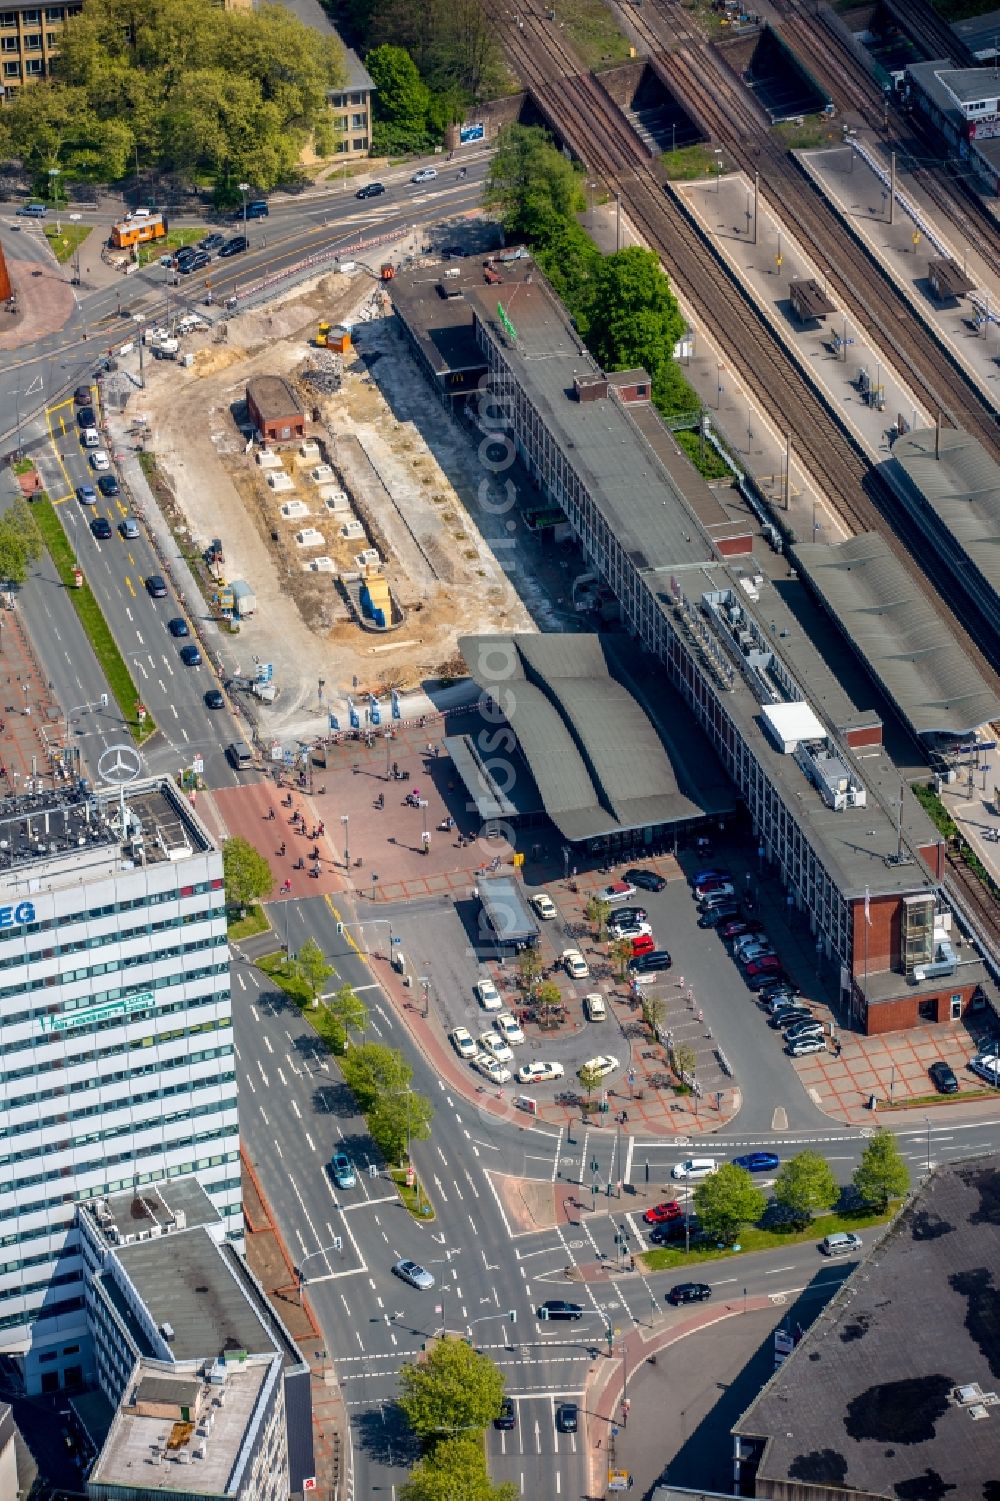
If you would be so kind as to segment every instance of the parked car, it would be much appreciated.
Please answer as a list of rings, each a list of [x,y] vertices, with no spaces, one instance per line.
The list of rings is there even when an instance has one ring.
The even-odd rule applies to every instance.
[[[88,404],[77,409],[77,419],[78,423],[81,428],[92,427],[96,427],[96,414],[94,408]]]
[[[558,915],[558,909],[546,893],[537,893],[531,897],[530,904],[536,914],[542,921],[555,919]]]
[[[588,964],[578,949],[570,948],[563,951],[561,961],[566,972],[572,979],[582,979],[588,977],[590,973]]]
[[[489,1052],[483,1051],[476,1054],[472,1061],[472,1066],[494,1085],[503,1085],[510,1081],[511,1075],[509,1070]]]
[[[625,880],[640,888],[654,892],[660,892],[668,885],[665,878],[657,872],[641,868],[626,870],[625,875]]]
[[[787,979],[776,979],[768,981],[762,988],[761,998],[765,1000],[775,999],[781,996],[796,998],[801,994],[800,989]]]
[[[722,888],[717,891],[709,892],[699,899],[699,912],[703,914],[718,907],[732,907],[737,903],[733,893]]]
[[[648,917],[647,910],[641,906],[627,905],[616,908],[612,920],[616,924],[631,922],[639,923],[646,922]]]
[[[771,1018],[769,1024],[773,1029],[785,1031],[800,1022],[815,1020],[812,1012],[803,1007],[792,1007],[781,1010]]]
[[[503,1011],[494,1016],[493,1024],[497,1031],[507,1044],[514,1045],[524,1044],[525,1035],[521,1027],[510,1012]]]
[[[419,1264],[411,1260],[405,1259],[396,1262],[392,1268],[393,1274],[418,1290],[430,1290],[435,1284],[434,1276]]]
[[[89,457],[89,461],[92,468],[97,472],[104,472],[110,470],[110,460],[106,451],[99,448],[91,451]]]
[[[710,867],[695,872],[692,878],[692,885],[696,888],[710,881],[720,881],[734,884],[732,873],[725,867]]]
[[[608,924],[608,933],[611,938],[632,937],[652,933],[652,926],[647,920],[634,918],[630,916],[626,917],[616,913]]]
[[[228,258],[234,255],[245,252],[248,248],[248,240],[243,236],[236,236],[229,240],[219,248],[218,254],[219,258]]]
[[[763,940],[751,944],[739,952],[737,956],[739,963],[744,966],[775,955],[774,945],[769,941]]]
[[[598,891],[596,895],[598,901],[615,905],[628,899],[636,894],[636,887],[628,880],[619,880],[608,885]]]
[[[697,1216],[691,1215],[686,1216],[682,1215],[677,1218],[657,1224],[649,1231],[648,1238],[650,1246],[668,1245],[680,1241],[694,1243],[702,1237],[698,1223]]]
[[[202,251],[209,252],[215,252],[225,244],[225,236],[218,232],[212,232],[197,243]]]
[[[758,931],[753,933],[746,933],[737,937],[732,944],[732,952],[737,956],[744,954],[747,950],[763,944],[771,945],[766,933]]]
[[[581,1075],[584,1069],[594,1070],[599,1078],[604,1078],[617,1070],[620,1065],[618,1059],[612,1055],[597,1055],[580,1066],[577,1073]]]
[[[543,1321],[550,1320],[577,1320],[583,1317],[584,1309],[582,1305],[561,1299],[550,1299],[542,1303],[536,1311],[538,1318]]]
[[[355,195],[356,199],[367,199],[383,195],[386,191],[385,185],[380,182],[372,182],[357,190]]]
[[[728,941],[745,934],[755,933],[763,931],[763,925],[758,920],[738,915],[734,918],[723,922],[720,928],[720,935],[724,940]]]
[[[1000,1087],[1000,1056],[984,1053],[975,1055],[970,1061],[968,1067],[975,1075],[994,1087]]]
[[[607,1008],[604,996],[600,993],[590,993],[583,998],[583,1008],[584,1014],[589,1022],[599,1023],[605,1021],[607,1017]]]
[[[77,406],[90,404],[92,400],[92,388],[88,385],[82,385],[77,387],[74,393],[74,401]]]
[[[478,1050],[470,1032],[463,1026],[458,1026],[449,1033],[449,1039],[458,1055],[463,1058],[474,1058]]]
[[[677,1181],[699,1181],[715,1173],[718,1168],[718,1164],[714,1158],[700,1157],[702,1158],[687,1159],[674,1165],[671,1171],[671,1177]]]
[[[331,1170],[336,1186],[343,1190],[354,1188],[357,1181],[354,1166],[349,1156],[343,1152],[338,1152],[332,1157]]]
[[[738,916],[738,908],[730,905],[720,905],[709,908],[700,914],[698,921],[698,926],[703,929],[720,928],[732,923]]]
[[[681,1217],[684,1212],[678,1200],[671,1200],[652,1206],[644,1212],[643,1217],[644,1222],[651,1225],[657,1225]]]
[[[424,183],[434,180],[438,176],[437,169],[431,167],[418,170],[411,178],[411,182],[415,184]]]
[[[185,666],[192,667],[196,667],[202,664],[202,657],[198,646],[192,643],[181,648],[179,655],[182,662]]]
[[[708,1284],[693,1282],[675,1284],[665,1296],[667,1302],[674,1306],[703,1301],[709,1299],[712,1293],[712,1288]]]
[[[513,1057],[512,1049],[502,1036],[495,1032],[487,1031],[479,1035],[478,1043],[480,1050],[489,1054],[498,1062],[505,1063],[512,1061]]]
[[[576,1403],[567,1401],[559,1404],[555,1412],[555,1426],[558,1431],[564,1433],[575,1433],[578,1429],[578,1408]]]
[[[749,989],[756,993],[763,991],[777,978],[784,978],[784,973],[781,967],[773,968],[768,959],[751,966],[744,973],[744,977]]]
[[[666,949],[655,949],[650,952],[636,956],[628,961],[628,969],[634,975],[639,977],[656,973],[670,968],[672,964],[671,956]]]
[[[98,487],[101,493],[107,498],[114,498],[118,496],[120,492],[120,487],[117,478],[112,474],[102,474],[98,480]]]
[[[713,895],[726,895],[731,897],[735,895],[735,887],[729,879],[724,879],[717,876],[713,876],[695,885],[694,894],[700,900]]]
[[[502,1398],[500,1412],[494,1420],[494,1428],[503,1431],[509,1431],[514,1429],[516,1425],[516,1408],[513,1400],[509,1395]]]
[[[825,1029],[821,1021],[815,1019],[811,1021],[801,1021],[786,1029],[784,1034],[786,1043],[792,1045],[797,1042],[813,1038],[825,1036]]]
[[[536,1060],[525,1064],[520,1067],[517,1074],[519,1082],[527,1084],[556,1080],[564,1077],[565,1070],[563,1064],[559,1062],[548,1062]]]
[[[931,1064],[928,1069],[929,1076],[937,1091],[943,1094],[950,1094],[959,1091],[959,1082],[954,1071],[948,1064],[939,1060]]]
[[[780,1164],[780,1159],[776,1154],[764,1151],[756,1151],[733,1158],[733,1164],[753,1173],[777,1170]]]
[[[489,1011],[497,1011],[503,1009],[503,1002],[493,981],[487,977],[477,982],[473,990],[482,1009]]]
[[[111,525],[106,518],[98,516],[93,519],[90,524],[90,528],[95,539],[100,540],[108,540],[113,536]]]
[[[656,951],[656,944],[652,934],[641,934],[630,938],[632,957],[639,957]]]
[[[771,1016],[775,1016],[782,1012],[791,1008],[799,1008],[802,1004],[798,998],[779,991],[775,994],[771,994],[763,997],[762,1002],[763,1009]]]
[[[100,434],[96,427],[88,427],[83,429],[80,434],[80,440],[83,446],[88,449],[99,447],[101,441]]]
[[[790,1057],[796,1058],[806,1056],[820,1052],[826,1052],[827,1046],[825,1037],[814,1035],[805,1037],[800,1040],[786,1044],[786,1051]]]

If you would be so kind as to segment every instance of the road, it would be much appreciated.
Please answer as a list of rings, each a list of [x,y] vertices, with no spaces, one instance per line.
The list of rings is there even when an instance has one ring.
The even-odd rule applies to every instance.
[[[586,1486],[582,1436],[556,1434],[552,1415],[559,1400],[582,1401],[595,1350],[605,1351],[608,1324],[615,1339],[635,1326],[665,1328],[684,1317],[664,1304],[664,1292],[684,1275],[677,1270],[598,1281],[567,1281],[565,1268],[601,1262],[614,1269],[621,1251],[615,1236],[625,1231],[627,1252],[645,1244],[640,1214],[648,1195],[675,1194],[669,1169],[685,1153],[673,1142],[618,1137],[608,1130],[577,1134],[571,1142],[556,1132],[480,1115],[476,1105],[452,1093],[413,1045],[363,962],[337,931],[336,913],[320,898],[277,908],[277,939],[295,949],[314,936],[337,968],[329,989],[346,981],[356,986],[371,1009],[370,1036],[402,1049],[414,1069],[413,1086],[436,1102],[433,1140],[413,1145],[414,1162],[435,1203],[436,1219],[426,1226],[412,1220],[382,1175],[364,1127],[306,1025],[259,971],[239,959],[234,966],[234,1021],[241,1082],[241,1131],[293,1256],[305,1271],[309,1294],[344,1390],[351,1426],[356,1495],[390,1494],[412,1457],[394,1405],[400,1365],[416,1357],[427,1337],[443,1327],[468,1335],[500,1365],[519,1414],[514,1432],[489,1434],[494,1478],[514,1480],[521,1495],[583,1496]],[[853,1265],[826,1262],[809,1242],[699,1268],[716,1298],[830,1296]],[[840,1182],[847,1183],[865,1143],[863,1133],[832,1128],[795,1134],[711,1137],[697,1151],[722,1160],[757,1146],[787,1154],[809,1145],[828,1157]],[[917,1124],[897,1132],[915,1179],[931,1164],[994,1148],[1000,1143],[999,1120],[965,1126]],[[521,1234],[510,1224],[496,1187],[504,1174],[565,1186],[565,1198],[575,1203],[569,1224]],[[390,1267],[402,1255],[422,1262],[437,1278],[434,1292],[419,1294],[392,1277]],[[325,1168],[340,1144],[361,1168],[357,1189],[340,1194]],[[579,1323],[540,1323],[533,1310],[550,1297],[570,1297],[585,1308]],[[621,1166],[623,1194],[606,1193]]]

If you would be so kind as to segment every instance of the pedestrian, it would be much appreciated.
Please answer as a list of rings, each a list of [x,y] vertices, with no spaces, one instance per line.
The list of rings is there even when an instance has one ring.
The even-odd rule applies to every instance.
[[[629,1119],[627,1110],[623,1109],[621,1114],[622,1118],[622,1123],[627,1124]]]

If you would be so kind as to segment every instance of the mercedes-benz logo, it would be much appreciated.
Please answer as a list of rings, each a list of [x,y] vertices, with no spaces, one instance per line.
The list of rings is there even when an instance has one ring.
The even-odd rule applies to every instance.
[[[109,746],[101,755],[97,765],[98,775],[103,782],[119,785],[124,785],[135,781],[142,773],[142,760],[137,750],[131,746],[125,743]]]

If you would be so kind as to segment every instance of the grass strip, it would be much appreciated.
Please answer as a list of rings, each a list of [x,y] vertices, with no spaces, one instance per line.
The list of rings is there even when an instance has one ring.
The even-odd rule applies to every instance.
[[[408,1186],[406,1182],[407,1168],[394,1168],[390,1170],[390,1175],[398,1191],[401,1201],[412,1217],[422,1223],[433,1221],[437,1216],[429,1196],[415,1175],[413,1187]]]
[[[156,261],[164,254],[176,251],[186,245],[193,245],[208,235],[210,231],[205,226],[192,228],[179,228],[156,240],[137,246],[138,263],[144,266]]]
[[[227,922],[227,937],[232,942],[236,942],[266,931],[271,927],[269,921],[260,904],[249,907],[242,917],[234,917]]]
[[[893,1204],[884,1214],[829,1214],[817,1217],[805,1229],[763,1230],[755,1226],[746,1226],[739,1236],[739,1250],[720,1248],[717,1242],[694,1244],[688,1252],[676,1247],[663,1247],[644,1252],[638,1258],[649,1272],[681,1267],[689,1268],[692,1264],[731,1259],[738,1256],[822,1239],[827,1235],[841,1231],[855,1231],[887,1223],[897,1211],[898,1205]]]
[[[57,261],[62,264],[68,261],[88,237],[92,231],[92,227],[78,224],[46,224],[44,234]]]
[[[75,586],[73,572],[77,559],[54,506],[43,491],[32,500],[32,512],[61,581],[66,589],[132,737],[141,745],[155,730],[155,721],[147,709],[145,722],[140,725],[135,715],[135,706],[142,696],[136,686],[98,603],[85,578],[80,588]]]

